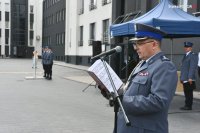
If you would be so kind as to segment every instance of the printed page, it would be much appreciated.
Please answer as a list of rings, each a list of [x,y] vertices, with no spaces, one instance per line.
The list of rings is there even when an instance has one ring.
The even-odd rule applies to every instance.
[[[113,88],[109,79],[108,74],[107,74],[102,61],[100,59],[96,61],[88,70],[89,74],[90,73],[92,72],[95,76],[96,74],[96,77],[92,76],[92,74],[90,74],[97,83],[99,82],[95,79],[97,77],[101,82],[108,90],[110,92],[114,92]],[[111,67],[106,63],[110,73],[113,81],[116,88],[117,91],[122,85],[123,83],[121,80]]]

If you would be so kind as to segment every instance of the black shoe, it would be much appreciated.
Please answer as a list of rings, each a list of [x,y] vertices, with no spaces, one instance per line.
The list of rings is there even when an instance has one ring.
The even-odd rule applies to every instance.
[[[192,107],[191,107],[183,106],[185,107],[181,107],[180,110],[192,110]]]
[[[46,75],[42,76],[45,77],[46,77]]]

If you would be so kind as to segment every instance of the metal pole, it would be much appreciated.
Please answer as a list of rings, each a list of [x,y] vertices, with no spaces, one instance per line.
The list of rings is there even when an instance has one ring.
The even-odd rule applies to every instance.
[[[36,51],[34,49],[34,77],[36,80]]]
[[[173,61],[173,56],[172,58],[173,52],[173,38],[171,38],[171,61]]]
[[[101,60],[102,61],[107,74],[111,83],[112,87],[114,91],[115,96],[120,107],[122,111],[125,121],[127,126],[130,126],[131,125],[130,121],[129,121],[127,116],[123,107],[120,99],[117,91],[112,78],[107,66],[105,61],[102,59],[105,57],[102,57]]]

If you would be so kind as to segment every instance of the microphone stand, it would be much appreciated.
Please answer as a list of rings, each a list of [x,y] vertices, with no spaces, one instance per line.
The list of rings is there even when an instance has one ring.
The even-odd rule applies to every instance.
[[[84,92],[91,86],[95,86],[96,89],[96,83],[95,85],[91,85],[95,82],[94,80],[89,84],[88,85],[88,86],[83,89],[82,92]]]
[[[103,63],[103,65],[105,69],[109,79],[112,87],[114,91],[114,99],[113,97],[114,101],[115,99],[114,104],[115,120],[114,129],[114,133],[117,133],[117,118],[118,108],[120,107],[123,113],[124,118],[127,126],[130,126],[131,125],[130,121],[129,121],[127,116],[122,105],[121,101],[119,97],[119,95],[114,84],[113,80],[106,64],[106,61],[103,59],[107,56],[102,57],[100,58]]]

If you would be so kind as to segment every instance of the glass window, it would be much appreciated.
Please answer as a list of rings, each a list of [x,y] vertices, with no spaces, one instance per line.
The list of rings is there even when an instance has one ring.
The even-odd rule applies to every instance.
[[[33,46],[33,39],[30,39],[30,46]]]
[[[62,11],[59,11],[59,21],[63,20],[62,19]]]
[[[56,13],[56,19],[57,17],[56,21],[58,24],[59,20],[59,12]]]
[[[9,12],[5,12],[5,21],[9,21]]]
[[[84,0],[80,0],[80,1],[79,5],[80,3],[79,11],[79,15],[83,14],[84,12]]]
[[[30,13],[33,13],[34,12],[33,7],[35,6],[31,5],[30,6]]]
[[[62,12],[62,19],[64,22],[65,18],[65,9],[63,9]]]
[[[89,10],[92,10],[97,8],[97,1],[96,0],[92,0],[90,1]]]
[[[91,23],[90,26],[90,40],[95,40],[95,23]]]
[[[105,19],[107,20],[103,20],[103,43],[108,43],[109,37],[109,19]]]
[[[66,44],[65,43],[65,33],[62,33],[62,45]]]
[[[9,29],[5,29],[5,37],[8,38],[9,38]]]
[[[9,26],[9,22],[7,20],[5,23],[5,28],[7,28],[8,30]]]
[[[30,29],[33,29],[33,23],[30,22]]]
[[[9,38],[5,37],[5,44],[9,44]]]
[[[79,46],[83,46],[83,26],[80,26],[80,35]]]

